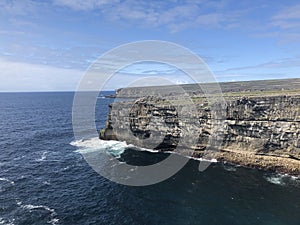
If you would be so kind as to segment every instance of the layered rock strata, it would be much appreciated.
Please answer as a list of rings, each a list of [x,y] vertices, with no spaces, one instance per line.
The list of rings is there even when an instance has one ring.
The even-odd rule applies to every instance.
[[[226,104],[222,118],[215,117],[215,107],[202,95],[196,95],[192,97],[193,110],[191,110],[191,103],[171,101],[153,96],[141,97],[134,101],[115,102],[111,105],[106,126],[100,135],[100,139],[125,141],[141,147],[149,147],[163,151],[178,151],[185,155],[196,157],[202,157],[209,152],[210,156],[220,161],[224,161],[250,167],[259,168],[279,172],[300,175],[300,90],[277,90],[275,91],[270,90],[257,92],[228,92],[224,93]]]

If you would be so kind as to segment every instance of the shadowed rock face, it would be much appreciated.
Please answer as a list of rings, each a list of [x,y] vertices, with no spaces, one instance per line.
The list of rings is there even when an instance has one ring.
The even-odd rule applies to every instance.
[[[199,95],[192,98],[197,110],[188,112],[180,117],[181,111],[190,108],[183,101],[176,107],[172,106],[167,100],[154,97],[143,97],[135,101],[119,102],[114,104],[109,114],[105,131],[101,133],[100,138],[110,140],[118,140],[144,147],[147,139],[160,139],[153,148],[161,150],[172,150],[180,145],[189,151],[182,153],[200,157],[212,144],[211,139],[220,138],[220,144],[213,156],[218,159],[247,166],[300,175],[300,91],[295,90],[291,91],[274,91],[268,86],[268,91],[254,92],[228,93],[224,94],[227,105],[225,109],[225,117],[222,121],[222,128],[216,131],[212,126],[217,118],[214,117],[213,106],[209,104],[203,96]],[[178,142],[187,132],[192,132],[196,139]],[[277,84],[276,90],[280,89]]]
[[[168,149],[168,150],[176,148],[178,144],[180,136],[181,130],[179,125],[178,114],[175,107],[167,104],[161,99],[150,97],[147,98],[142,98],[135,102],[131,108],[129,116],[130,127],[130,131],[133,135],[139,139],[146,139],[152,137],[150,136],[157,137],[164,135],[163,141],[153,148],[155,149]],[[163,127],[165,128],[165,132],[161,132]]]

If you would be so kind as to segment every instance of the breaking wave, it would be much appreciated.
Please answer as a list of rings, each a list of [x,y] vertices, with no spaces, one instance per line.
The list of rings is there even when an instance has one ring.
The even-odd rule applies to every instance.
[[[195,160],[202,162],[206,162],[217,163],[218,162],[217,159],[213,158],[211,159],[201,158],[191,157],[187,157],[192,159]]]
[[[6,178],[0,178],[0,181],[4,181],[9,183],[13,185],[14,185],[14,181],[12,181]]]
[[[90,138],[92,139],[87,139],[75,141],[73,141],[69,144],[78,148],[79,149],[75,151],[82,154],[89,153],[97,151],[110,154],[115,157],[119,158],[123,152],[127,149],[131,149],[139,151],[143,151],[155,153],[161,152],[158,150],[156,150],[138,147],[131,144],[127,144],[125,141],[123,142],[111,140],[107,141],[105,140],[101,140],[98,138]],[[214,159],[197,158],[189,156],[185,156],[193,160],[209,162],[213,163],[217,163],[217,160],[213,158]],[[165,151],[164,153],[174,154],[178,154],[181,155],[177,152],[171,151]]]
[[[45,210],[49,212],[50,214],[50,219],[47,223],[54,225],[58,224],[59,223],[59,219],[57,218],[57,214],[54,209],[49,208],[48,206],[40,205],[30,205],[32,204],[25,205],[21,203],[23,202],[17,202],[17,205],[24,209],[26,209],[32,211],[40,209],[41,210]]]
[[[46,151],[44,152],[43,152],[40,158],[34,160],[40,162],[45,161],[47,153],[49,152]]]
[[[14,221],[13,223],[14,219],[12,221],[8,219],[5,219],[0,217],[0,225],[3,225],[1,224],[6,225],[14,225]]]
[[[288,175],[288,174],[269,174],[264,176],[264,178],[269,182],[273,184],[280,185],[296,185],[296,186],[300,185],[300,177]]]
[[[97,151],[110,154],[115,157],[120,157],[123,152],[128,148],[136,148],[135,146],[126,144],[126,142],[114,141],[110,140],[110,141],[101,140],[98,138],[93,138],[89,139],[76,141],[71,142],[70,144],[79,148],[76,152],[83,154],[92,152]]]
[[[235,172],[237,169],[237,167],[233,165],[225,164],[223,164],[224,171],[225,170],[229,172]]]

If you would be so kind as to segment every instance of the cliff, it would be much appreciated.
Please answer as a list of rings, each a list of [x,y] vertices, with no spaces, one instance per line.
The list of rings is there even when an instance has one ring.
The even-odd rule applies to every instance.
[[[214,130],[213,124],[216,123],[212,108],[214,107],[194,85],[185,85],[185,90],[189,90],[192,97],[192,104],[196,110],[186,111],[191,108],[188,102],[178,102],[175,108],[168,100],[154,96],[154,90],[167,90],[160,87],[129,89],[122,91],[122,97],[133,95],[138,98],[134,100],[113,103],[110,107],[110,111],[105,129],[100,135],[100,139],[125,141],[141,147],[149,147],[148,139],[152,148],[164,151],[172,151],[180,145],[182,154],[197,157],[201,157],[210,150],[212,156],[219,161],[225,161],[245,166],[292,174],[300,175],[300,79],[261,81],[221,83],[224,97],[226,101],[225,115],[222,121],[222,129]],[[211,151],[211,137],[218,138],[220,142],[217,150]],[[196,137],[196,141],[182,136],[190,132]],[[184,116],[180,115],[180,110],[185,110]],[[155,139],[160,139],[156,144]]]

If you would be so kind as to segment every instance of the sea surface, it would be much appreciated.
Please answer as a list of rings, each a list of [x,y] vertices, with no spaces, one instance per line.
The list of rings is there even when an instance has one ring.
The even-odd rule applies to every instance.
[[[114,183],[101,176],[92,169],[84,159],[78,146],[78,140],[74,140],[74,136],[72,128],[72,106],[74,93],[0,93],[0,224],[21,224],[26,225],[37,224],[67,224],[71,225],[92,224],[126,224],[130,225],[141,224],[174,224],[233,225],[237,224],[246,225],[300,225],[300,182],[298,178],[218,163],[213,164],[203,172],[198,171],[199,161],[191,159],[182,170],[164,182],[149,186],[138,187],[126,186]],[[129,161],[139,163],[150,164],[165,158],[166,154],[150,152],[139,151],[124,143],[100,142],[95,138],[88,141],[105,146],[105,154],[111,154],[118,157],[120,161]],[[108,105],[114,100],[100,97],[95,111],[97,129],[103,128],[107,117]]]

